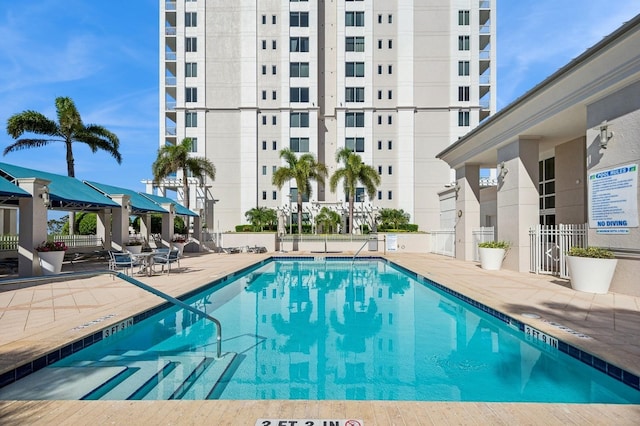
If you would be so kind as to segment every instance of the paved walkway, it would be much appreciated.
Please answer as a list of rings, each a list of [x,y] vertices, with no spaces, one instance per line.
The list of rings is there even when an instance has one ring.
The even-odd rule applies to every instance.
[[[186,424],[254,425],[258,418],[290,418],[363,419],[365,425],[416,424],[640,424],[640,406],[622,405],[460,403],[313,401],[277,401],[0,401],[0,424]],[[484,271],[475,264],[434,255],[400,253],[387,256],[390,260],[593,354],[640,376],[640,298],[615,294],[597,295],[576,292],[570,289],[567,282],[553,277],[502,271]],[[0,374],[113,323],[163,302],[157,297],[109,276],[59,281],[18,289],[0,283]],[[174,296],[179,296],[212,280],[266,258],[269,254],[188,254],[181,262],[182,269],[169,275],[141,276],[140,280]],[[65,265],[65,270],[94,269],[105,265],[75,263]],[[551,324],[557,323],[590,337],[585,339]],[[522,313],[536,313],[540,319],[527,318]]]

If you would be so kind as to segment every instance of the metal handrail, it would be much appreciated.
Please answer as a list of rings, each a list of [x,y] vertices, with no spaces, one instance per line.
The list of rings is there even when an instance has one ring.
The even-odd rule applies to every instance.
[[[123,280],[155,295],[162,298],[171,303],[177,306],[187,310],[201,317],[212,321],[216,326],[216,358],[221,358],[221,343],[222,327],[220,322],[215,318],[165,293],[139,281],[121,272],[109,270],[97,270],[93,271],[75,272],[43,277],[34,277],[9,280],[4,280],[0,283],[0,287],[7,284],[26,283],[30,283],[44,281],[57,281],[70,278],[92,276],[107,274],[113,275]]]
[[[352,259],[352,267],[353,265],[356,257],[360,252],[371,240],[366,240],[362,246],[357,250]]]

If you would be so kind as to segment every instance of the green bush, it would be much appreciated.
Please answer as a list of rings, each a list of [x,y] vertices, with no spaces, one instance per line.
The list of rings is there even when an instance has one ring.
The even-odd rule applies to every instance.
[[[492,248],[507,249],[510,247],[510,243],[505,241],[485,241],[487,242],[482,242],[478,244],[479,249],[480,248]]]
[[[236,225],[235,228],[235,232],[254,232],[254,228],[253,225],[249,224],[244,224],[240,225]]]
[[[589,247],[585,248],[579,247],[571,247],[567,253],[568,256],[583,257],[603,259],[611,259],[615,258],[614,254],[609,250],[596,247]]]

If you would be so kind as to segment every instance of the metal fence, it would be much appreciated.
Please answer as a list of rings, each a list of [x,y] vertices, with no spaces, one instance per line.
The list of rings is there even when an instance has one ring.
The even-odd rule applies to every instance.
[[[455,257],[455,231],[454,227],[449,229],[430,230],[430,252],[436,254],[444,255],[446,256]]]
[[[558,225],[540,225],[530,228],[529,232],[530,240],[530,272],[538,274],[546,274],[557,275],[563,278],[568,278],[569,276],[566,260],[566,252],[572,247],[587,247],[587,224],[560,224]]]
[[[103,240],[99,237],[95,235],[54,235],[52,234],[47,236],[47,241],[62,241],[70,248],[93,247],[103,247]],[[17,251],[19,244],[19,235],[0,235],[0,251]]]

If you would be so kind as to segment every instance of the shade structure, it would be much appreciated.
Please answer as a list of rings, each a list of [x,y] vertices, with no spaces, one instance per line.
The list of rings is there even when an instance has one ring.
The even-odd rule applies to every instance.
[[[20,198],[27,197],[31,197],[31,195],[23,189],[12,183],[8,180],[0,178],[0,204],[17,205]]]
[[[49,208],[68,211],[78,210],[83,211],[98,211],[107,208],[121,208],[119,205],[104,195],[75,178],[36,170],[17,166],[5,163],[0,163],[0,175],[9,181],[14,182],[18,179],[23,178],[38,178],[50,181],[48,188],[50,203]]]
[[[128,189],[90,181],[84,181],[85,184],[110,198],[115,195],[121,194],[129,196],[131,205],[131,213],[135,215],[150,213],[167,213],[169,212],[156,203],[146,197],[143,196],[139,193]]]
[[[174,206],[175,212],[178,215],[189,216],[194,217],[198,217],[200,215],[190,210],[173,200],[169,198],[152,194],[140,193],[141,195],[158,204],[158,205],[165,204],[171,204]]]

